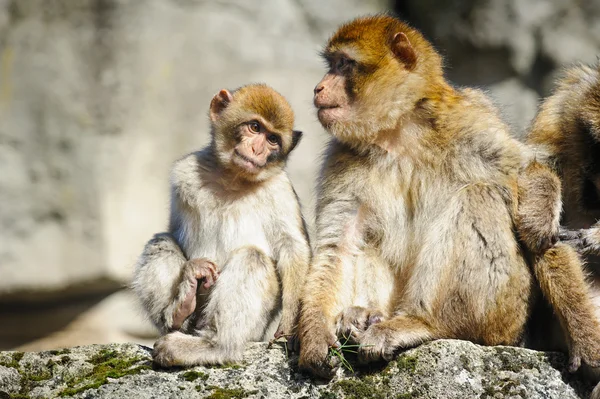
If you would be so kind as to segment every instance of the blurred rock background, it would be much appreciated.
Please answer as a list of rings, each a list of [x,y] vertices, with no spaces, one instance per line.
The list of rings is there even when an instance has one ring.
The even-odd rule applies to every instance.
[[[594,63],[600,53],[600,2],[596,0],[394,0],[255,0],[0,0],[0,349],[18,348],[35,350],[92,343],[134,341],[149,344],[155,334],[125,288],[136,259],[146,240],[166,226],[168,203],[168,172],[172,161],[208,143],[206,111],[211,98],[221,87],[233,88],[249,82],[266,82],[287,97],[296,111],[297,127],[305,132],[304,140],[292,157],[289,169],[310,223],[312,219],[312,189],[325,136],[312,109],[312,89],[325,71],[316,53],[339,23],[363,14],[391,10],[424,31],[445,56],[449,78],[458,85],[477,85],[490,91],[519,136],[536,111],[538,99],[550,92],[558,67],[574,62]]]

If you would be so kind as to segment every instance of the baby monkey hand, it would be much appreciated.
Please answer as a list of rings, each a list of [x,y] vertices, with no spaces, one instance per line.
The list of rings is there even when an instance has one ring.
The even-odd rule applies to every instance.
[[[173,318],[172,329],[175,330],[180,328],[183,323],[196,309],[196,295],[199,281],[206,290],[214,285],[219,275],[218,269],[214,263],[207,259],[203,258],[196,258],[190,260],[185,263],[182,269],[182,276],[178,294],[176,299],[177,305],[173,314]]]

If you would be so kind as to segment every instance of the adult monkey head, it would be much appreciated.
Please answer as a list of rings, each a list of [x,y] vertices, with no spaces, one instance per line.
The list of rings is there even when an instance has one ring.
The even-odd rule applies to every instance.
[[[322,53],[329,69],[327,73],[314,89],[314,104],[318,111],[318,118],[322,125],[339,140],[353,147],[362,144],[371,144],[382,130],[394,129],[403,116],[413,111],[416,103],[422,98],[437,94],[444,85],[442,74],[442,59],[432,46],[425,40],[421,34],[404,23],[390,16],[375,16],[358,19],[344,25],[331,37]]]

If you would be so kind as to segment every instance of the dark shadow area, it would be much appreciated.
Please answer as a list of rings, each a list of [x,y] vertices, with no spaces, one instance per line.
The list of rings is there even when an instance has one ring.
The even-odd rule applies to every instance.
[[[108,282],[100,289],[96,284],[93,290],[86,291],[84,287],[79,287],[75,290],[65,290],[64,292],[40,293],[27,297],[26,293],[14,294],[10,297],[0,298],[0,350],[8,350],[46,336],[63,329],[80,315],[96,305],[101,301],[121,288],[118,284]]]
[[[531,70],[529,74],[525,77],[524,82],[528,87],[534,90],[542,97],[550,96],[553,86],[553,82],[548,82],[547,78],[557,67],[551,59],[543,54],[538,53],[536,57]]]
[[[589,380],[581,378],[582,369],[576,373],[569,373],[567,370],[568,359],[564,354],[556,352],[546,352],[545,355],[551,366],[561,373],[561,379],[567,384],[573,388],[577,395],[581,398],[589,398],[590,395],[595,385],[589,382]]]

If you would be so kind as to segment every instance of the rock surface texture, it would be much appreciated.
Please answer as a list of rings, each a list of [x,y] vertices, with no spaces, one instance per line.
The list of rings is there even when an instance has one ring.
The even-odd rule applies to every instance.
[[[327,0],[212,0],[0,0],[0,253],[0,349],[16,348],[39,349],[94,342],[144,340],[153,334],[126,293],[114,293],[128,283],[135,260],[147,239],[165,228],[168,214],[168,171],[173,161],[209,142],[207,108],[212,95],[224,87],[233,88],[246,83],[264,81],[287,97],[296,112],[297,128],[304,131],[304,139],[292,156],[288,168],[311,227],[315,181],[326,136],[316,119],[312,105],[312,89],[324,73],[324,66],[317,54],[327,37],[343,22],[360,15],[392,9],[425,33],[445,56],[449,78],[458,85],[475,85],[489,90],[519,135],[535,113],[539,97],[549,94],[557,69],[572,62],[594,62],[600,51],[600,2],[596,0]]]
[[[587,397],[591,386],[564,371],[565,359],[561,354],[540,352],[510,347],[482,347],[463,341],[439,340],[402,353],[397,359],[377,369],[350,371],[341,369],[332,382],[314,381],[297,371],[294,356],[288,359],[281,343],[257,343],[249,346],[241,364],[217,367],[197,367],[189,369],[158,370],[152,368],[149,348],[133,344],[96,345],[36,353],[0,352],[0,398],[51,398],[56,397],[91,398],[199,398],[206,397],[215,399],[238,398],[356,398],[403,398],[550,398],[563,399]]]

